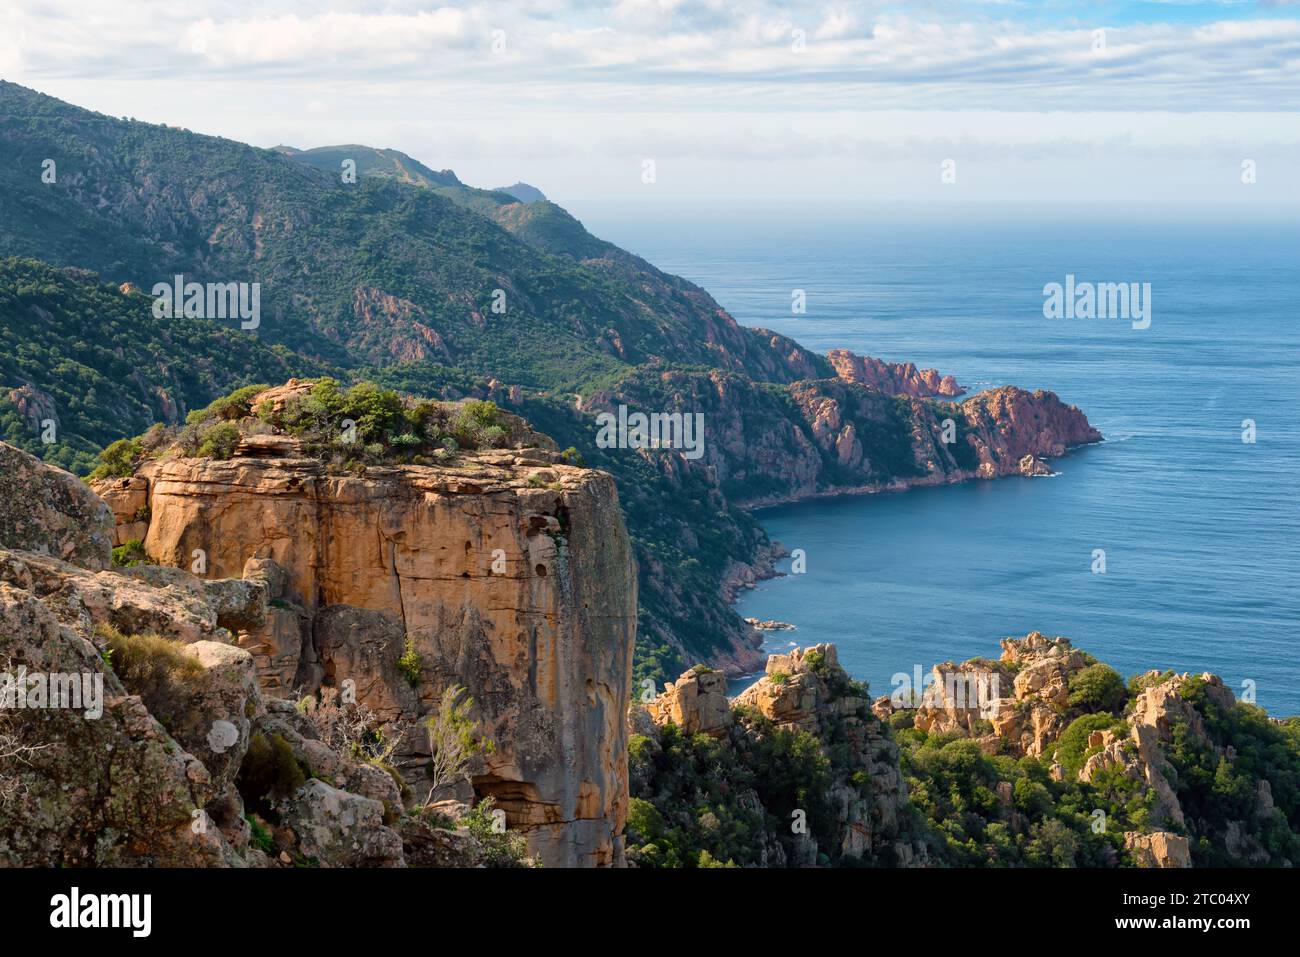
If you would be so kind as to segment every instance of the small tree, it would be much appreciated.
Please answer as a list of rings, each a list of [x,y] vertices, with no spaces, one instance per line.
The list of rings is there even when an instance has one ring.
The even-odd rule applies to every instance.
[[[356,702],[343,703],[336,687],[321,687],[318,699],[307,697],[300,702],[300,708],[312,718],[326,743],[334,750],[346,755],[353,760],[383,765],[389,763],[409,730],[401,720],[383,723],[371,709]]]
[[[469,716],[474,706],[474,699],[470,697],[461,698],[466,691],[461,685],[451,685],[443,691],[438,712],[426,721],[431,752],[430,777],[433,782],[425,804],[432,803],[434,794],[442,788],[459,780],[469,780],[468,767],[473,756],[495,752],[495,746],[492,740],[477,737],[478,723]]]
[[[51,745],[32,745],[25,742],[18,726],[18,721],[5,712],[0,712],[0,805],[5,804],[26,791],[26,787],[18,773],[17,764],[29,764],[33,754]]]

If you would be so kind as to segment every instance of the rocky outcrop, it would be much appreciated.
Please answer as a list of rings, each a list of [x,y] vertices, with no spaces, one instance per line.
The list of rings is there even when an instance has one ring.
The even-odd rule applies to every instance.
[[[25,384],[8,392],[8,399],[15,407],[28,431],[35,435],[41,434],[47,422],[53,423],[57,430],[60,426],[57,405],[52,396],[30,384]]]
[[[1190,846],[1187,837],[1163,831],[1149,833],[1125,832],[1124,837],[1124,846],[1132,853],[1135,863],[1140,867],[1169,868],[1188,868],[1192,866],[1190,852]]]
[[[774,619],[768,619],[746,618],[745,622],[753,628],[760,631],[789,631],[796,630],[796,626],[790,623]]]
[[[254,846],[238,782],[253,738],[267,733],[269,715],[248,653],[229,644],[229,634],[218,628],[213,637],[186,643],[176,636],[190,636],[203,588],[196,579],[181,588],[174,575],[163,588],[125,573],[86,571],[39,554],[0,550],[0,656],[7,678],[41,676],[50,690],[40,704],[8,702],[0,721],[0,866],[276,866],[309,859],[323,865],[380,862],[355,850],[359,846],[388,848],[384,863],[402,865],[401,839],[370,811],[382,805],[363,794],[338,791],[327,802],[313,799],[314,781],[290,790],[275,811],[282,819],[271,857]],[[352,783],[370,772],[393,784],[384,772],[361,765],[320,745],[342,780]],[[146,605],[150,631],[123,635],[123,607]],[[70,681],[82,694],[54,697],[55,675],[64,689]],[[130,600],[103,602],[100,595],[119,593]],[[151,589],[155,594],[147,602],[138,597]],[[162,628],[169,613],[175,624]]]
[[[935,369],[918,370],[914,363],[891,363],[868,356],[859,356],[846,349],[833,349],[826,354],[840,379],[870,387],[891,395],[904,395],[919,398],[949,398],[959,396],[965,392],[952,375],[942,375]]]
[[[639,726],[639,734],[654,736],[656,727],[674,725],[689,734],[706,733],[737,753],[742,761],[749,760],[770,728],[807,733],[830,756],[831,777],[824,796],[829,815],[830,846],[822,846],[808,829],[789,835],[769,833],[762,838],[761,863],[765,866],[803,866],[854,859],[908,866],[925,863],[928,855],[923,845],[907,836],[907,791],[898,763],[899,753],[886,728],[871,714],[867,699],[839,665],[835,645],[825,644],[769,657],[766,675],[739,695],[725,714],[721,673],[689,671],[646,707],[647,721]],[[742,789],[732,797],[738,807],[762,809],[761,799],[754,789]],[[789,820],[790,808],[767,808],[776,819]],[[653,793],[653,783],[646,782],[647,793]]]
[[[989,754],[1005,748],[1015,755],[1042,756],[1068,724],[1069,677],[1087,666],[1086,658],[1065,638],[1050,638],[1034,631],[1023,639],[1003,639],[1000,660],[976,659],[959,664],[948,662],[934,666],[924,689],[915,689],[914,699],[899,691],[875,700],[872,710],[885,720],[897,711],[909,711],[913,728],[938,733],[958,732],[976,738]]]
[[[731,708],[726,696],[727,677],[721,672],[698,667],[685,673],[675,682],[668,683],[665,692],[647,704],[647,708],[654,722],[661,725],[671,722],[688,734],[704,733],[714,737],[723,737],[732,723]]]
[[[0,712],[0,740],[5,741],[0,766],[0,864],[11,866],[235,866],[241,861],[216,830],[192,830],[196,815],[216,794],[211,773],[173,739],[137,696],[131,695],[105,663],[86,629],[64,622],[29,589],[0,581],[0,660],[15,676],[20,662],[28,674],[69,674],[83,690],[102,688],[102,713],[94,718],[83,696],[80,707],[30,708]],[[23,561],[18,553],[0,552],[0,558],[12,575]]]
[[[1146,685],[1137,696],[1132,708],[1130,736],[1134,746],[1130,765],[1156,794],[1151,817],[1157,824],[1170,823],[1180,826],[1185,823],[1184,814],[1169,779],[1174,775],[1161,746],[1172,741],[1175,728],[1181,727],[1218,755],[1224,750],[1216,746],[1207,732],[1204,721],[1198,710],[1183,698],[1180,692],[1191,675],[1174,675],[1163,680],[1157,671],[1146,675]],[[1201,676],[1210,698],[1221,708],[1232,708],[1236,699],[1217,676],[1208,673]]]
[[[0,547],[48,554],[89,569],[103,569],[110,565],[113,540],[113,517],[106,505],[75,477],[5,443],[0,443]]]
[[[131,476],[122,478],[100,480],[93,483],[94,490],[111,510],[114,518],[113,545],[119,546],[131,541],[142,541],[148,530],[148,482],[141,477]]]
[[[981,478],[1017,474],[1042,474],[1041,459],[1059,457],[1072,447],[1102,441],[1101,433],[1091,426],[1082,412],[1075,406],[1065,405],[1054,393],[1042,390],[1032,392],[1009,386],[981,393],[961,403],[960,408],[970,431],[968,441],[975,449],[979,463],[977,470]]]
[[[207,576],[232,580],[208,590],[207,601],[253,657],[267,693],[301,695],[351,682],[359,703],[385,720],[412,727],[397,758],[413,787],[419,787],[430,752],[420,725],[435,710],[446,687],[461,684],[475,700],[474,718],[496,747],[472,769],[475,792],[495,798],[512,828],[526,832],[532,849],[550,866],[618,863],[627,798],[625,723],[635,622],[635,585],[630,549],[610,476],[566,465],[545,448],[468,453],[449,466],[370,467],[361,475],[330,475],[314,460],[278,457],[275,450],[223,461],[173,458],[147,463],[133,479],[147,486],[146,510],[130,501],[118,513],[148,514],[145,551],[159,565],[189,567],[200,556]]]

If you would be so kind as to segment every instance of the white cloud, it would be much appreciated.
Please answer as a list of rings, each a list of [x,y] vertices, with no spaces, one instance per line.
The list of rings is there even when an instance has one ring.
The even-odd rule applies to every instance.
[[[1053,189],[1137,197],[1241,193],[1233,169],[1243,155],[1262,159],[1258,195],[1296,199],[1298,130],[1292,115],[1300,103],[1300,22],[1277,13],[1207,24],[1163,22],[1108,27],[1104,53],[1093,52],[1093,25],[1023,20],[1028,4],[926,2],[901,15],[897,3],[844,0],[789,5],[770,0],[602,0],[336,2],[329,9],[301,0],[171,2],[147,0],[126,4],[72,0],[0,0],[0,75],[112,115],[130,115],[257,143],[311,146],[357,141],[395,147],[483,186],[523,179],[562,199],[596,195],[641,202],[640,158],[660,158],[658,195],[744,195],[785,194],[934,196],[933,163],[952,155],[962,163],[961,188],[941,197],[1047,196]],[[506,31],[506,54],[492,54],[492,30]],[[807,35],[802,54],[790,48],[794,28]]]
[[[485,88],[504,81],[522,87],[535,82],[571,87],[574,94],[637,99],[650,87],[659,103],[699,106],[703,97],[718,102],[742,89],[820,110],[869,97],[920,107],[1035,109],[1042,108],[1295,109],[1300,103],[1300,21],[1286,19],[1233,20],[1201,25],[1163,23],[1107,29],[1105,53],[1094,53],[1092,28],[1040,29],[1009,19],[971,16],[985,7],[965,5],[957,17],[937,3],[928,16],[882,13],[870,2],[811,5],[792,15],[771,0],[629,0],[528,6],[489,0],[421,9],[411,4],[349,3],[323,13],[291,0],[260,4],[258,16],[227,0],[203,4],[203,16],[192,16],[186,5],[155,2],[123,5],[16,0],[14,19],[23,39],[4,43],[11,70],[16,46],[28,76],[184,78],[239,69],[247,75],[314,77],[343,68],[353,82],[476,78]],[[489,71],[492,30],[506,31],[508,54]],[[804,30],[807,46],[801,55],[791,50],[792,30]]]

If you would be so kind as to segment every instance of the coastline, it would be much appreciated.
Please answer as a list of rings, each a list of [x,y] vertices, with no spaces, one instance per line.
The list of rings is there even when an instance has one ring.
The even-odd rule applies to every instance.
[[[1062,474],[1055,471],[1044,474],[1025,474],[1017,469],[990,474],[976,470],[964,470],[943,475],[935,474],[853,487],[840,487],[737,502],[736,506],[752,514],[767,509],[813,501],[853,498],[885,493],[901,493],[914,489],[963,484],[973,481],[993,481],[1010,477],[1051,478]],[[791,554],[780,541],[769,539],[769,545],[760,548],[749,563],[734,561],[724,571],[718,592],[734,612],[742,591],[754,589],[758,583],[785,576],[776,567],[776,561]],[[750,633],[752,655],[713,663],[727,675],[729,696],[739,692],[744,688],[730,689],[732,684],[743,679],[761,677],[767,656],[762,650],[764,633],[746,623]],[[1068,446],[1061,458],[1078,449],[1106,443],[1103,437],[1097,440]],[[755,514],[761,528],[761,519]]]

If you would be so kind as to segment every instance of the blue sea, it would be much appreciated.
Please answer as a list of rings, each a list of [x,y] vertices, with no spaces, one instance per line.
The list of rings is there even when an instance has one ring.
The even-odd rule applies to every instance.
[[[971,391],[1007,384],[1052,390],[1082,409],[1108,440],[1054,461],[1056,475],[815,501],[759,511],[769,535],[807,554],[807,572],[765,582],[738,603],[741,615],[790,621],[798,630],[768,635],[768,649],[833,641],[848,671],[888,694],[892,675],[950,660],[998,655],[998,639],[1036,631],[1066,637],[1128,676],[1153,668],[1213,672],[1277,716],[1300,714],[1300,519],[1296,492],[1300,458],[1300,227],[1280,217],[1244,222],[1225,209],[1203,216],[1126,209],[1116,215],[974,210],[952,215],[896,209],[820,215],[792,211],[599,213],[585,218],[593,231],[704,287],[743,324],[769,327],[821,352],[836,347],[951,373]],[[1145,331],[1120,321],[1046,320],[1042,287],[1069,274],[1081,282],[1150,282],[1153,320]],[[791,295],[805,290],[807,314],[792,315]],[[1242,442],[1246,419],[1255,422],[1255,442]],[[1105,574],[1094,572],[1096,549],[1105,550]]]

